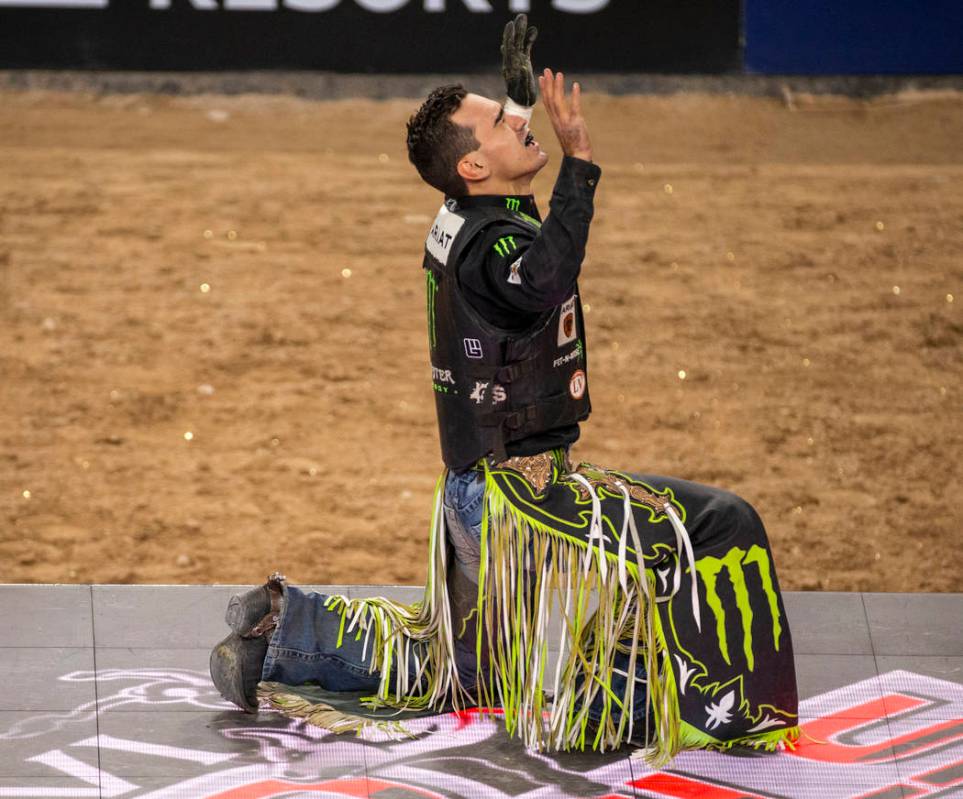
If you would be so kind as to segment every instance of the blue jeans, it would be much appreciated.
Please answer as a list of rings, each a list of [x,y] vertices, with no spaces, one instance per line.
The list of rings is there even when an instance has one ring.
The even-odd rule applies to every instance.
[[[376,691],[380,681],[380,671],[370,672],[373,642],[369,640],[368,652],[364,652],[364,637],[355,641],[355,632],[343,634],[340,648],[337,644],[341,623],[340,610],[325,608],[327,595],[304,591],[288,585],[277,629],[272,636],[262,670],[262,680],[294,685],[313,682],[330,691]],[[449,570],[449,594],[453,606],[463,608],[465,614],[475,606],[480,555],[480,542],[484,481],[478,473],[469,472],[461,476],[450,473],[445,487],[444,508],[454,568]],[[475,685],[475,629],[466,629],[462,646],[456,640],[456,659],[463,686]],[[426,651],[425,646],[416,644],[415,650],[423,662]],[[414,658],[409,661],[409,677],[415,679]]]
[[[292,685],[313,682],[330,691],[376,691],[380,681],[379,671],[369,673],[372,646],[370,640],[367,653],[362,657],[363,639],[355,641],[355,633],[345,633],[340,648],[337,644],[341,621],[340,611],[324,608],[326,595],[305,592],[288,585],[278,626],[272,637],[262,671],[262,679]],[[470,471],[460,475],[450,472],[446,483],[443,502],[453,567],[449,569],[449,593],[457,635],[461,619],[475,606],[480,558],[481,523],[483,514],[484,478],[479,472]],[[475,684],[475,629],[467,624],[465,634],[455,642],[456,665],[463,685],[467,688]],[[641,729],[645,714],[645,692],[640,684],[634,696],[633,716],[635,729]],[[601,716],[604,698],[601,694],[595,697],[587,715],[596,723]],[[614,673],[611,686],[616,696],[623,695],[626,685],[626,677]],[[628,655],[615,653],[615,667],[627,672]],[[645,680],[645,668],[639,657],[636,664],[636,679]],[[414,680],[414,662],[411,658],[409,673]],[[620,712],[615,708],[613,712],[617,721]]]

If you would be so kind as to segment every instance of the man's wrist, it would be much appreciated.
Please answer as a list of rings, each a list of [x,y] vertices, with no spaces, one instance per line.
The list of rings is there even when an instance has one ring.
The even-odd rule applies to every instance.
[[[589,196],[593,195],[602,171],[599,166],[590,161],[574,155],[566,155],[561,166],[560,179],[564,173],[566,182],[572,181],[571,185],[578,188],[579,193]]]
[[[504,105],[504,114],[524,118],[526,122],[530,122],[533,111],[533,106],[526,106],[515,102],[509,95]]]
[[[587,151],[584,155],[564,154],[563,160],[568,162],[567,166],[571,170],[588,175],[598,176],[602,169],[591,160],[591,151]]]

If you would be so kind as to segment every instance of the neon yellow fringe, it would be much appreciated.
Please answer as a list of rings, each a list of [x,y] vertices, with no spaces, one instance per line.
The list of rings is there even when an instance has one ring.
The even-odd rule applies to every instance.
[[[681,721],[675,679],[667,654],[665,635],[654,601],[656,575],[630,559],[626,564],[627,586],[621,586],[615,555],[558,532],[519,512],[504,496],[486,466],[477,613],[476,655],[480,670],[473,693],[461,684],[455,667],[453,630],[465,620],[453,620],[447,589],[447,543],[442,502],[446,473],[442,474],[435,489],[428,576],[423,601],[408,605],[382,598],[350,600],[342,596],[329,597],[328,608],[342,613],[341,631],[364,641],[372,656],[371,670],[382,673],[377,695],[363,698],[369,708],[442,709],[449,701],[457,711],[477,706],[484,712],[501,707],[507,731],[536,751],[611,750],[630,740],[651,742],[639,753],[656,769],[684,748],[727,749],[740,744],[772,750],[798,739],[798,728],[768,732],[735,741],[719,741]],[[302,706],[278,689],[263,694],[278,709],[334,731],[360,731],[372,724],[385,731],[408,734],[400,722],[375,722],[339,713],[326,706]],[[631,712],[614,713],[632,707],[635,691],[647,691],[652,713],[642,730],[632,725]],[[548,673],[549,623],[557,602],[562,628],[558,642],[559,660],[553,673]],[[617,696],[611,688],[616,650],[630,656],[626,690]],[[597,696],[602,696],[603,714],[596,729],[589,728],[587,711]],[[644,659],[648,684],[633,680],[636,659]],[[598,595],[598,608],[589,611],[592,592]],[[408,678],[413,658],[415,678]]]

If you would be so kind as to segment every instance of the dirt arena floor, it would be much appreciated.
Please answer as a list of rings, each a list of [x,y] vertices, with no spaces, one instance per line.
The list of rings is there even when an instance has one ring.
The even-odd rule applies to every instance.
[[[96,96],[35,92],[0,93],[0,582],[258,582],[277,567],[296,582],[418,584],[425,580],[432,491],[441,468],[428,370],[421,247],[440,198],[420,183],[405,157],[402,125],[417,103],[411,100],[314,102],[282,97]],[[961,474],[963,322],[963,96],[944,93],[855,100],[797,97],[791,101],[725,96],[587,97],[585,105],[603,175],[581,285],[587,318],[594,412],[573,455],[600,464],[683,477],[732,489],[754,504],[768,525],[784,589],[963,591]],[[558,162],[557,149],[535,189],[545,211]],[[532,125],[543,143],[553,138],[540,111]]]

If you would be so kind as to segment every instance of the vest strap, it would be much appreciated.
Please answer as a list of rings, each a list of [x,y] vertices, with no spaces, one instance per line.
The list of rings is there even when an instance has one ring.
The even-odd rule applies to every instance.
[[[464,370],[466,374],[475,379],[488,379],[502,385],[507,385],[534,374],[538,373],[538,355],[506,366],[494,367],[481,364],[467,366]]]
[[[538,357],[534,356],[527,359],[499,368],[494,379],[501,384],[509,384],[519,379],[537,372]]]
[[[502,427],[513,432],[519,430],[536,421],[546,419],[550,422],[565,413],[570,407],[572,401],[565,395],[556,397],[539,400],[537,404],[531,404],[511,411],[496,411],[483,414],[479,417],[479,423],[485,427]]]

